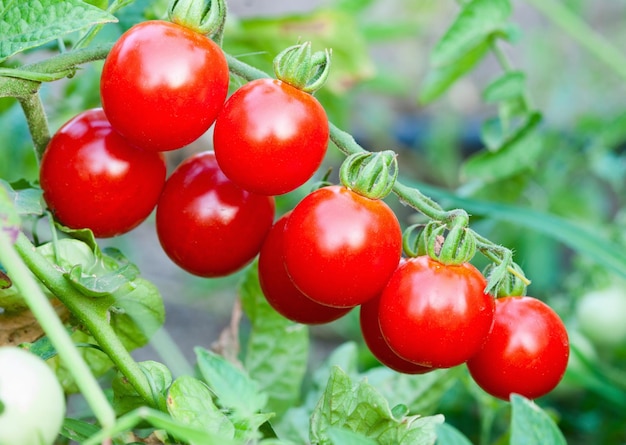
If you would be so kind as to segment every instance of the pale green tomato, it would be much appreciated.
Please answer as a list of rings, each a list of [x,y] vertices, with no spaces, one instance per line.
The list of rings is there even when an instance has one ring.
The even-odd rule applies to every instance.
[[[626,289],[616,285],[613,285],[604,289],[592,291],[582,296],[577,305],[576,312],[576,316],[580,327],[580,331],[599,347],[615,347],[626,343]]]
[[[49,445],[53,444],[61,428],[66,408],[64,394],[54,373],[43,360],[28,351],[12,346],[0,347],[0,445]]]

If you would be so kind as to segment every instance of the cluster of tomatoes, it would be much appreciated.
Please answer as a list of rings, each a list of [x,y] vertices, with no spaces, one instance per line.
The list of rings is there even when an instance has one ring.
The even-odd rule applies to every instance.
[[[344,186],[326,186],[310,193],[295,208],[275,221],[274,196],[294,190],[312,177],[325,156],[330,132],[325,111],[313,96],[282,80],[264,79],[247,83],[228,97],[229,73],[224,53],[211,39],[175,23],[149,20],[130,29],[116,42],[104,64],[101,81],[102,108],[83,111],[54,134],[42,158],[40,180],[45,200],[58,221],[72,228],[90,228],[97,237],[110,237],[129,231],[143,221],[156,207],[156,230],[164,251],[179,267],[202,277],[224,276],[240,269],[257,256],[260,285],[269,303],[284,316],[299,323],[316,324],[334,321],[359,305],[363,336],[370,350],[383,364],[401,372],[417,374],[467,363],[473,377],[488,393],[507,399],[512,391],[535,398],[555,387],[564,372],[568,354],[567,334],[560,319],[548,306],[531,297],[494,298],[484,292],[486,280],[472,264],[445,265],[426,256],[402,260],[402,231],[394,212],[381,200],[369,199]],[[167,178],[163,152],[181,148],[203,135],[213,124],[213,151],[197,153],[183,161]]]

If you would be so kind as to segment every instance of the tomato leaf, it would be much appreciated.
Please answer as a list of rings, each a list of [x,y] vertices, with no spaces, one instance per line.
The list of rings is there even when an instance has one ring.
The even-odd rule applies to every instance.
[[[152,336],[163,324],[165,320],[165,309],[162,297],[157,286],[143,278],[139,277],[131,282],[126,283],[112,294],[114,299],[113,305],[109,309],[110,323],[123,344],[130,350],[144,346]]]
[[[377,445],[378,442],[365,436],[365,435],[354,432],[344,428],[330,427],[327,431],[328,436],[330,440],[333,445]]]
[[[525,74],[520,71],[509,71],[504,74],[493,81],[483,90],[483,99],[487,102],[491,102],[491,103],[514,99],[523,95],[525,90]]]
[[[333,367],[327,386],[315,410],[312,414],[310,436],[312,442],[324,445],[333,443],[328,431],[332,428],[342,428],[367,437],[382,445],[434,444],[436,438],[435,431],[436,425],[443,422],[443,416],[439,415],[428,417],[413,416],[400,419],[395,419],[386,399],[371,385],[364,380],[356,383],[344,372],[339,367]]]
[[[100,430],[100,426],[80,420],[68,417],[64,419],[60,435],[72,441],[79,443],[81,443]]]
[[[223,408],[231,409],[244,418],[251,418],[266,406],[268,398],[264,392],[260,392],[258,384],[243,370],[231,363],[221,356],[198,346],[195,350],[200,372],[204,380],[216,396],[219,403]]]
[[[402,404],[408,406],[411,412],[416,412],[422,414],[434,413],[442,397],[458,380],[462,372],[462,367],[436,370],[422,375],[408,375],[394,372],[384,367],[376,367],[371,369],[363,375],[388,401],[391,406]]]
[[[111,382],[111,387],[113,391],[113,407],[118,415],[123,415],[135,409],[145,405],[145,402],[122,373],[118,372]],[[164,365],[155,361],[146,361],[137,363],[148,379],[155,397],[164,400],[168,389],[172,383],[172,376],[168,368]]]
[[[0,188],[3,188],[7,191],[9,199],[13,202],[14,207],[17,214],[22,216],[29,215],[39,216],[45,212],[41,189],[33,187],[31,184],[23,180],[10,184],[0,178]]]
[[[473,0],[463,6],[463,9],[435,47],[431,55],[431,63],[436,66],[440,66],[448,64],[457,64],[459,60],[463,58],[465,54],[484,44],[493,33],[505,31],[507,18],[511,15],[512,10],[509,0]]]
[[[537,405],[533,402],[519,395],[513,394],[511,398],[512,417],[511,422],[511,432],[510,445],[567,445],[564,436],[550,416]]]
[[[472,445],[468,438],[467,438],[458,430],[454,427],[447,423],[443,423],[436,426],[437,442],[438,445]]]
[[[259,385],[259,390],[268,395],[267,410],[281,414],[296,404],[300,397],[300,392],[307,365],[309,348],[308,326],[291,322],[276,312],[266,301],[259,284],[257,266],[249,268],[240,288],[242,305],[251,322],[251,330],[246,349],[244,365],[249,374]]]
[[[490,51],[490,42],[487,40],[480,43],[463,54],[454,63],[442,66],[432,68],[427,75],[420,92],[419,99],[422,104],[427,104],[432,102],[438,98],[443,94],[460,78],[473,69],[476,64]]]
[[[212,394],[206,384],[201,381],[190,376],[181,376],[176,379],[169,389],[167,399],[167,407],[168,411],[173,418],[187,425],[207,430],[207,431],[229,439],[234,438],[235,432],[235,428],[228,418],[214,405],[212,398]]]
[[[115,17],[103,10],[79,0],[39,0],[35,2],[18,0],[0,0],[0,61],[5,59],[19,52],[45,44],[69,33],[83,29],[91,25],[118,21]]]
[[[505,139],[495,151],[482,151],[470,157],[463,166],[462,175],[466,178],[480,179],[485,182],[490,182],[509,177],[534,165],[543,151],[543,139],[536,129],[541,121],[541,115],[535,112],[528,115],[524,123]]]

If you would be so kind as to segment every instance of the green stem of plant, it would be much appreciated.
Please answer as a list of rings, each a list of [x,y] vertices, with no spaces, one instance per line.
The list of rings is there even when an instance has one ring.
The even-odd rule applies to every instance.
[[[60,74],[64,74],[69,72],[76,66],[93,61],[104,59],[110,50],[112,44],[108,44],[68,52],[57,55],[42,61],[37,62],[20,67],[20,71],[33,73],[33,77],[37,74],[52,75],[51,78],[58,79]],[[0,97],[14,97],[19,98],[28,97],[36,93],[40,86],[41,82],[17,77],[0,77]]]
[[[23,261],[35,275],[85,326],[97,342],[137,392],[149,406],[157,406],[149,382],[142,370],[129,353],[120,340],[107,320],[107,313],[108,305],[105,300],[86,297],[71,285],[61,271],[36,251],[32,244],[24,234],[20,233],[15,244],[15,248]]]
[[[528,0],[526,1],[564,31],[574,40],[598,59],[604,63],[622,78],[626,79],[626,58],[622,52],[605,38],[594,30],[583,20],[569,9],[564,2],[553,0]]]
[[[116,416],[103,391],[75,346],[53,307],[36,282],[29,269],[20,257],[4,231],[0,229],[0,262],[4,265],[14,284],[23,296],[32,312],[56,349],[60,357],[68,367],[81,391],[103,428],[108,428],[114,425]],[[25,236],[21,233],[20,238]]]
[[[35,93],[28,96],[18,98],[18,99],[26,118],[35,149],[37,159],[40,161],[50,139],[50,134],[47,117],[41,100],[38,93]]]

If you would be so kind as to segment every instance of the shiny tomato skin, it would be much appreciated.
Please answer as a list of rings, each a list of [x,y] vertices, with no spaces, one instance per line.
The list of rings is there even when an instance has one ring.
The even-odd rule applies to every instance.
[[[402,248],[401,243],[402,234],[399,223],[394,213],[383,201],[366,198],[342,186],[329,186],[314,191],[301,200],[293,210],[286,224],[284,238],[284,254],[287,270],[295,285],[307,296],[318,303],[336,307],[354,307],[378,295],[399,263]]]
[[[380,363],[391,369],[404,374],[423,374],[434,370],[435,368],[422,366],[406,360],[397,355],[389,346],[382,335],[379,322],[379,314],[380,296],[366,302],[360,306],[360,327],[363,338],[369,350]]]
[[[112,125],[118,132],[132,143],[147,150],[162,151],[174,150],[192,142],[205,133],[213,123],[228,94],[229,72],[223,51],[210,39],[194,31],[173,23],[157,20],[143,22],[132,27],[117,40],[106,59],[102,70],[100,90],[102,105]]]
[[[482,349],[466,363],[472,377],[480,387],[488,393],[503,400],[509,400],[511,394],[516,393],[530,399],[538,398],[548,393],[557,386],[564,374],[567,366],[569,354],[569,338],[563,322],[553,309],[541,301],[532,297],[511,297],[497,298],[493,329]]]
[[[40,170],[40,183],[45,201],[57,220],[64,225],[74,229],[90,228],[96,237],[112,237],[129,231],[146,219],[155,207],[166,178],[166,166],[163,156],[159,153],[143,151],[131,145],[112,129],[101,108],[84,111],[68,121],[53,135],[43,155]]]
[[[325,110],[313,96],[279,80],[271,79],[259,79],[248,83],[237,90],[226,102],[216,121],[214,131],[214,148],[218,162],[225,175],[245,189],[259,194],[280,195],[293,190],[311,178],[322,162],[327,149],[329,137],[329,126]]]
[[[258,254],[264,239],[272,225],[275,210],[274,197],[253,194],[242,189],[225,177],[219,168],[212,150],[195,154],[185,160],[176,168],[167,181],[157,205],[156,220],[157,234],[162,247],[171,260],[183,269],[194,275],[205,277],[215,277],[228,275],[244,267]]]
[[[290,211],[277,220],[265,239],[259,255],[258,268],[260,285],[268,303],[279,313],[289,320],[304,324],[324,324],[338,319],[349,312],[352,308],[338,308],[322,305],[306,297],[293,283],[287,272],[284,264],[283,245],[284,228],[290,213]]]
[[[406,360],[425,366],[447,368],[462,364],[476,353],[484,343],[492,327],[494,312],[494,299],[484,292],[486,281],[482,274],[468,262],[458,265],[445,265],[434,260],[426,255],[410,259],[396,270],[382,293],[379,310],[380,327],[384,337],[392,350]]]

